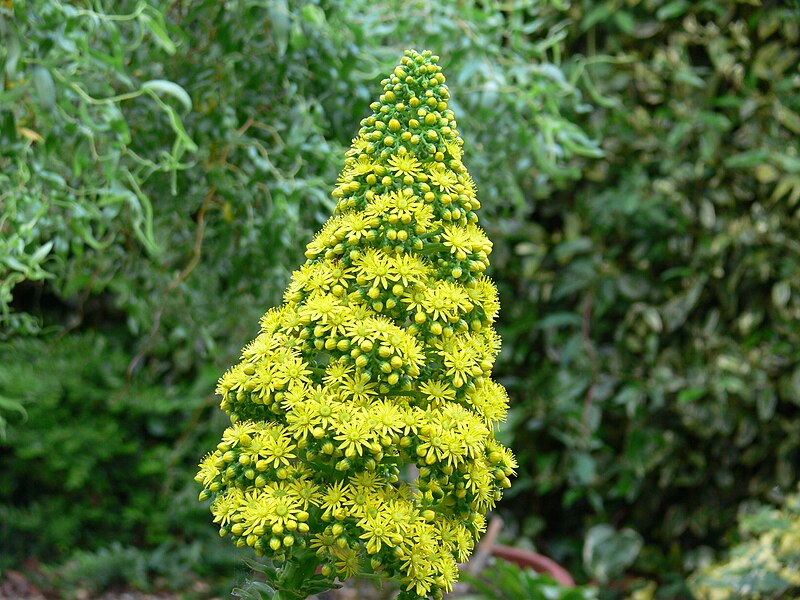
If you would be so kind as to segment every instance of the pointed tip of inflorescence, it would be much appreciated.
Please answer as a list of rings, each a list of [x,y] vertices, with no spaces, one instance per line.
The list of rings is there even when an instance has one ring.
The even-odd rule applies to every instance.
[[[449,93],[441,67],[436,63],[437,57],[426,51],[421,54],[408,50],[390,76],[382,81],[383,91],[378,100],[370,105],[373,114],[362,121],[359,133],[349,154],[360,153],[374,159],[386,159],[390,156],[412,154],[422,165],[433,160],[445,167],[460,172],[464,167],[460,164],[462,140],[459,136],[453,111],[448,108]]]

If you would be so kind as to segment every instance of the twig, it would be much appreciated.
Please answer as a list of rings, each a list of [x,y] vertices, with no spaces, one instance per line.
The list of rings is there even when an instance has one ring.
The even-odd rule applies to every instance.
[[[584,349],[591,364],[591,382],[585,393],[582,414],[582,425],[587,443],[590,436],[589,423],[589,412],[592,406],[598,370],[595,350],[592,344],[591,337],[591,320],[593,308],[594,290],[592,290],[585,300],[583,308],[582,321],[582,338]]]
[[[501,517],[497,516],[493,516],[490,521],[486,532],[467,563],[460,565],[460,570],[472,576],[477,576],[484,569],[489,558],[492,554],[492,549],[499,534],[502,529],[503,521]],[[465,582],[456,582],[453,587],[453,595],[457,596],[465,594],[469,592],[470,588],[469,584]]]
[[[198,228],[196,233],[192,256],[187,264],[164,289],[167,294],[175,290],[180,283],[186,280],[199,263],[201,257],[205,226],[205,213],[216,192],[216,186],[212,185],[205,197],[197,215]],[[148,347],[158,331],[164,307],[162,302],[154,316],[154,322],[143,345],[129,364],[126,377],[129,382],[138,364],[143,358]]]

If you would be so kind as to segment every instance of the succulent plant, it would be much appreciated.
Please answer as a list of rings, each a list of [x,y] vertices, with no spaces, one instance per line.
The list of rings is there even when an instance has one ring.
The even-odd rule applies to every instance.
[[[334,214],[306,249],[307,262],[293,274],[281,307],[269,310],[262,320],[260,333],[242,352],[241,361],[221,377],[217,391],[232,422],[215,451],[204,458],[197,479],[205,486],[200,499],[214,498],[211,510],[222,534],[284,566],[282,585],[292,589],[318,567],[322,576],[344,578],[367,573],[400,581],[403,598],[440,597],[458,578],[457,562],[466,560],[485,525],[484,514],[496,504],[516,467],[513,454],[494,439],[494,426],[506,416],[507,392],[489,376],[501,341],[491,326],[499,308],[497,290],[485,273],[492,244],[478,225],[476,188],[462,162],[462,144],[437,56],[409,51],[383,84],[384,90],[353,141],[333,196],[339,200]]]

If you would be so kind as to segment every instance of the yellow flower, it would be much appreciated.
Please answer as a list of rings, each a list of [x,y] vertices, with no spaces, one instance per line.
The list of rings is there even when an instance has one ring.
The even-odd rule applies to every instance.
[[[367,174],[373,171],[375,164],[366,154],[360,154],[357,159],[346,166],[346,170],[349,176],[355,177]]]
[[[481,371],[478,362],[478,358],[474,349],[469,347],[463,347],[453,353],[445,351],[439,353],[442,357],[445,370],[445,374],[453,380],[453,384],[456,388],[460,388],[476,375],[475,371]]]
[[[403,547],[401,558],[403,568],[406,574],[402,581],[406,590],[412,590],[420,596],[426,596],[430,591],[436,574],[432,560],[434,549],[433,541],[435,532],[431,526],[423,534],[418,533],[410,547]],[[424,527],[419,525],[420,529]]]
[[[508,408],[508,396],[504,388],[495,382],[483,380],[485,381],[478,385],[472,390],[467,392],[465,398],[483,418],[486,424],[489,425],[505,420]]]
[[[314,257],[320,254],[324,254],[325,250],[334,245],[336,241],[335,234],[340,226],[340,219],[337,217],[331,217],[326,223],[320,231],[316,234],[314,238],[307,246],[306,256],[309,258]]]
[[[335,563],[340,576],[344,579],[352,577],[359,572],[360,564],[360,559],[358,553],[350,547],[342,548],[338,547],[334,547],[334,554],[336,558]]]
[[[273,427],[261,432],[259,439],[262,446],[259,454],[269,466],[270,462],[275,469],[281,466],[286,466],[290,464],[290,459],[296,458],[294,451],[297,447],[290,436],[284,434],[284,431],[289,432],[281,427]]]
[[[389,211],[390,205],[390,199],[388,195],[374,195],[366,206],[363,213],[365,217],[372,218],[383,219]]]
[[[401,177],[408,175],[414,177],[418,175],[422,172],[422,165],[414,155],[409,153],[403,154],[394,154],[388,161],[390,168],[397,176]]]
[[[311,292],[329,288],[330,284],[330,274],[324,263],[305,264],[292,275],[292,282],[298,289]]]
[[[380,250],[369,248],[354,262],[358,274],[367,282],[371,282],[374,287],[380,286],[384,288],[388,288],[390,282],[393,277],[392,266],[388,256]]]
[[[276,391],[284,387],[284,379],[279,375],[279,371],[277,365],[271,362],[262,362],[255,371],[252,380],[253,394],[262,400],[262,403]]]
[[[460,161],[463,155],[462,144],[460,138],[449,142],[445,142],[445,146],[448,152],[454,160]]]
[[[448,170],[440,163],[435,163],[428,172],[429,180],[433,185],[438,187],[440,192],[452,193],[456,193],[456,186],[458,182],[457,177],[453,172]]]
[[[312,322],[326,325],[330,322],[336,321],[346,309],[335,296],[318,292],[316,292],[308,298],[300,310],[300,315],[307,324]]]
[[[367,515],[368,511],[377,510],[380,506],[382,502],[382,497],[368,488],[348,486],[345,502],[349,515],[360,519]]]
[[[320,508],[327,514],[331,514],[343,509],[347,494],[348,486],[344,481],[341,480],[327,486],[324,493],[321,497]]]
[[[247,422],[238,423],[226,429],[222,438],[222,443],[226,445],[227,448],[232,448],[242,443],[249,444],[253,435],[258,431],[258,427],[253,421],[245,421]]]
[[[332,389],[338,389],[342,379],[347,375],[354,372],[354,369],[343,360],[334,360],[329,363],[325,370],[325,376],[322,382],[326,384]]]
[[[352,212],[342,216],[340,222],[340,229],[349,244],[354,245],[360,240],[367,235],[374,226],[374,217],[361,213]]]
[[[394,270],[397,275],[397,281],[405,287],[425,280],[430,272],[430,268],[424,259],[412,254],[402,254],[402,255],[391,257],[390,260]]]
[[[422,303],[422,309],[429,317],[435,320],[449,321],[455,319],[458,312],[465,309],[468,304],[468,297],[465,291],[460,287],[455,284],[445,281],[439,281],[432,287],[426,288],[424,299]]]
[[[229,488],[226,492],[215,499],[211,506],[211,511],[214,516],[213,521],[223,527],[227,526],[241,506],[244,500],[244,494],[237,488]]]
[[[383,544],[393,547],[402,542],[402,536],[398,534],[394,525],[388,518],[379,515],[375,517],[367,517],[362,519],[357,523],[363,532],[359,538],[366,541],[366,549],[369,554],[375,554],[380,552]]]
[[[304,385],[310,383],[310,376],[311,372],[308,367],[308,363],[303,360],[302,357],[294,352],[289,352],[282,355],[276,352],[277,376],[282,380],[285,385],[294,384],[300,384]]]
[[[433,408],[439,408],[446,402],[454,400],[456,396],[455,390],[442,380],[430,380],[420,383],[419,390],[426,395]]]
[[[332,264],[325,263],[330,270],[330,280],[333,285],[340,285],[345,288],[347,288],[351,280],[355,278],[353,270],[346,267],[340,263]]]
[[[388,218],[389,223],[395,223],[398,221],[407,224],[411,222],[414,215],[422,210],[424,205],[418,196],[413,195],[410,189],[408,188],[400,192],[394,191],[384,196],[389,217]]]
[[[292,434],[295,439],[301,439],[305,440],[313,432],[314,428],[321,424],[321,420],[318,412],[311,403],[301,401],[293,404],[287,414],[287,428]]]
[[[217,457],[213,453],[208,453],[199,464],[200,470],[195,477],[195,480],[202,484],[206,489],[216,480],[220,473],[219,468],[215,465]]]
[[[338,450],[344,450],[345,456],[350,458],[363,455],[364,447],[371,444],[372,440],[372,435],[366,421],[358,417],[356,417],[344,422],[337,423],[337,429],[339,433],[333,438],[339,442]]]
[[[420,372],[420,368],[424,365],[426,358],[424,350],[413,337],[406,335],[400,338],[396,345],[397,350],[402,358],[410,376],[415,377],[419,376]]]
[[[403,429],[400,421],[402,414],[400,410],[395,404],[390,401],[383,400],[373,403],[370,408],[370,416],[368,421],[370,428],[380,436],[390,436],[400,432]]]
[[[371,144],[369,141],[362,137],[357,137],[352,139],[351,149],[347,151],[347,156],[358,156],[368,148]]]
[[[309,400],[318,419],[318,425],[324,428],[331,426],[333,422],[337,419],[342,405],[331,391],[322,386],[316,386],[309,394]]]
[[[351,375],[347,375],[342,381],[340,388],[340,392],[344,400],[350,400],[357,403],[361,403],[368,402],[370,398],[377,395],[376,387],[377,383],[370,380],[370,377],[364,372]]]

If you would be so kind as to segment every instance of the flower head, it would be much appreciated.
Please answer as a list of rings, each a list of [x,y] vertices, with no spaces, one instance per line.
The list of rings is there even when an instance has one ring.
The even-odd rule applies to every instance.
[[[405,598],[423,598],[450,590],[457,577],[456,562],[465,560],[485,527],[484,513],[495,505],[517,468],[513,455],[493,438],[496,424],[505,417],[509,398],[502,387],[490,378],[500,339],[491,327],[499,308],[497,290],[485,273],[492,246],[478,223],[476,189],[462,162],[462,148],[444,77],[434,55],[409,51],[383,83],[383,93],[362,122],[333,193],[338,202],[333,216],[307,246],[307,262],[294,272],[282,305],[263,316],[259,335],[243,349],[240,363],[222,375],[217,390],[231,422],[216,450],[203,458],[196,479],[204,488],[200,498],[212,498],[211,511],[221,533],[275,560],[320,565],[324,574],[346,577],[371,570],[400,580]],[[405,466],[414,464],[420,473],[414,481],[404,481]]]

